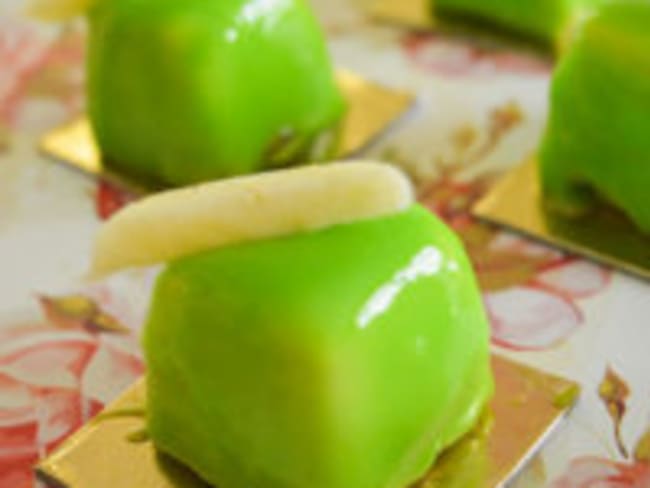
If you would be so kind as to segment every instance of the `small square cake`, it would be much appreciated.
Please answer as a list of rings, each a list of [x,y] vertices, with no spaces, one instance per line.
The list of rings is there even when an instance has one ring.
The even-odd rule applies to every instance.
[[[89,31],[87,74],[88,111],[96,139],[107,164],[122,173],[151,184],[177,186],[323,159],[332,151],[346,104],[336,82],[323,33],[307,2],[298,0],[87,0]]]
[[[275,487],[309,487],[404,488],[426,472],[435,457],[472,427],[491,391],[488,357],[488,329],[470,267],[456,238],[425,209],[416,207],[401,215],[284,238],[216,250],[173,263],[158,281],[145,341],[149,371],[149,432],[159,447],[194,467],[200,474],[224,488]]]
[[[169,264],[157,280],[144,340],[148,372],[148,431],[157,448],[183,462],[210,483],[221,488],[405,488],[425,474],[442,451],[474,428],[494,392],[489,353],[489,328],[474,274],[459,239],[433,213],[414,203],[409,182],[397,170],[379,164],[351,163],[277,172],[157,195],[120,211],[101,232],[95,258],[96,269],[112,269],[165,257]]]
[[[650,83],[650,3],[638,1],[620,1],[603,7],[585,23],[555,72],[552,84],[550,118],[540,153],[540,168],[546,204],[552,209],[567,216],[577,216],[585,214],[601,202],[605,201],[620,209],[645,233],[650,233]]]

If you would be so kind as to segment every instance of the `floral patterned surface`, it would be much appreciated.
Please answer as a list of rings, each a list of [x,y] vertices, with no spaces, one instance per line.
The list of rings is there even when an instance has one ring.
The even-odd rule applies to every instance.
[[[534,151],[545,123],[548,80],[552,64],[546,59],[500,47],[484,47],[465,40],[407,32],[371,24],[361,10],[362,0],[313,0],[328,33],[337,63],[385,84],[416,92],[419,104],[407,121],[367,152],[404,167],[418,185],[421,201],[459,232],[474,263],[491,320],[494,349],[500,354],[579,381],[585,393],[566,426],[556,435],[520,479],[519,486],[546,486],[554,488],[609,488],[650,487],[650,361],[647,350],[650,343],[650,296],[648,284],[473,220],[467,211],[502,173]],[[83,110],[83,24],[76,22],[64,25],[42,25],[21,15],[18,1],[0,0],[0,270],[0,454],[0,488],[36,487],[29,467],[113,398],[144,370],[137,339],[157,269],[118,275],[102,283],[83,282],[91,239],[100,222],[133,198],[117,188],[85,178],[39,156],[36,146],[38,134]]]

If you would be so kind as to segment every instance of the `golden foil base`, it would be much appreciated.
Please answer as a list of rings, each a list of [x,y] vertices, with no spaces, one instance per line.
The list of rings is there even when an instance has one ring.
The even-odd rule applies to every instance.
[[[531,237],[645,278],[650,278],[650,237],[644,235],[629,221],[622,215],[610,209],[603,208],[583,218],[577,219],[568,219],[548,212],[542,204],[542,193],[536,161],[532,160],[513,170],[501,181],[473,208],[473,213],[478,217],[523,233]]]
[[[414,103],[414,97],[410,94],[381,86],[344,70],[338,70],[337,81],[348,103],[348,110],[344,119],[337,156],[341,158],[353,156],[370,144],[408,111]],[[45,134],[40,142],[40,148],[45,154],[54,158],[86,173],[122,183],[137,189],[138,185],[129,182],[128,178],[115,175],[104,166],[87,117],[81,117],[71,122],[52,130]]]
[[[547,436],[565,415],[577,399],[579,388],[575,383],[528,368],[494,356],[493,367],[496,383],[496,395],[484,420],[472,433],[446,452],[428,475],[413,488],[465,486],[492,488],[502,486],[514,477],[541,445]],[[37,473],[46,481],[65,488],[204,488],[208,486],[181,465],[157,453],[152,443],[141,436],[145,425],[143,416],[136,414],[144,410],[145,402],[145,382],[141,380],[97,418],[82,428],[37,467]]]
[[[430,31],[436,24],[432,14],[431,0],[376,0],[371,6],[369,12],[370,16],[375,19],[380,21],[404,26],[414,30]]]

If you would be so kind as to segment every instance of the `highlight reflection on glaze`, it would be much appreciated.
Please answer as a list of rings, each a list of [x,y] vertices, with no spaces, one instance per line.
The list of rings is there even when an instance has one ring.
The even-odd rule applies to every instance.
[[[384,313],[403,290],[407,286],[422,277],[431,276],[436,274],[440,271],[443,261],[443,256],[439,249],[432,246],[427,246],[418,253],[407,267],[396,274],[391,281],[380,288],[375,292],[364,306],[359,315],[358,320],[358,324],[359,328],[364,329],[377,317]]]
[[[287,0],[253,0],[243,5],[237,18],[238,22],[245,23],[253,23],[270,15],[270,22],[272,22],[274,17],[278,17],[278,13],[282,13],[290,6],[290,2]]]

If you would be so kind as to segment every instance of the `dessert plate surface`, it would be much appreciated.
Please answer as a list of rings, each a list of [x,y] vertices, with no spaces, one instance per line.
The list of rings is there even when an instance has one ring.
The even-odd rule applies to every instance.
[[[510,172],[474,207],[473,214],[480,218],[507,227],[536,239],[644,278],[650,279],[650,237],[642,235],[622,214],[604,207],[582,219],[567,219],[548,212],[542,204],[542,195],[536,160],[530,160]]]
[[[355,156],[374,141],[405,115],[414,103],[413,95],[378,85],[345,70],[337,70],[337,80],[348,104],[348,110],[344,120],[336,157],[342,158]],[[88,174],[115,181],[133,189],[143,191],[138,185],[121,175],[113,173],[104,166],[87,117],[81,116],[71,122],[47,132],[42,138],[39,145],[42,152],[58,161],[65,163]]]
[[[493,366],[496,382],[496,394],[484,419],[474,432],[446,452],[428,475],[412,488],[448,487],[453,482],[459,485],[490,488],[503,486],[518,474],[572,407],[578,396],[579,388],[575,383],[493,356]],[[107,488],[124,487],[153,488],[207,488],[207,485],[178,463],[158,453],[144,433],[145,381],[141,380],[104,412],[73,435],[55,452],[39,464],[37,471],[40,477],[49,483],[62,488]]]

